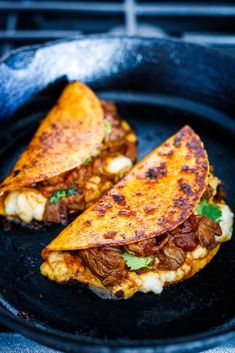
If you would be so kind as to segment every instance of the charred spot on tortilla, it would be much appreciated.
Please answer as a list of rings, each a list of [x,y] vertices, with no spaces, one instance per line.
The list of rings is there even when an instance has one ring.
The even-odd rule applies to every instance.
[[[159,156],[168,156],[168,157],[172,155],[173,155],[174,151],[175,150],[169,150],[165,151],[160,151],[158,152]]]
[[[202,152],[198,145],[197,141],[198,140],[194,139],[190,142],[187,142],[186,145],[191,153],[191,151],[193,151],[198,159],[200,159],[202,156]]]
[[[109,204],[106,204],[107,209],[108,208],[112,208],[113,207],[111,203],[107,203]]]
[[[166,175],[167,171],[166,166],[166,161],[162,161],[160,165],[155,167],[151,168],[148,169],[145,175],[149,178],[151,179],[155,179],[159,177],[160,176],[162,176]]]
[[[174,143],[173,143],[175,147],[180,147],[181,145],[180,141],[181,139],[181,135],[177,135],[175,138]]]
[[[128,210],[120,210],[118,213],[118,215],[123,216],[127,216],[127,217],[131,216],[135,216],[136,213],[134,211],[130,210],[126,209]]]
[[[13,174],[14,178],[15,177],[20,174],[21,171],[18,169],[16,169]]]
[[[162,225],[168,222],[169,220],[169,218],[164,216],[160,218],[157,223],[158,225]]]
[[[184,164],[181,169],[181,170],[186,172],[193,173],[195,172],[195,168],[193,168],[186,164]]]
[[[106,233],[104,233],[104,237],[110,239],[112,239],[116,234],[116,232],[114,231],[110,231]]]
[[[121,194],[113,194],[112,197],[115,202],[119,205],[124,206],[126,204],[125,199],[125,197]]]
[[[57,223],[67,223],[71,215],[80,213],[99,198],[125,175],[135,162],[137,150],[136,145],[136,136],[128,123],[121,119],[114,104],[110,102],[100,101],[87,86],[79,82],[74,82],[67,85],[55,106],[41,123],[28,147],[19,158],[10,174],[0,186],[0,214],[10,220],[28,225],[32,222]],[[105,210],[99,209],[99,216],[105,215]]]
[[[138,192],[135,193],[136,196],[142,196],[142,193],[138,191]]]
[[[156,209],[156,207],[146,205],[145,207],[144,205],[144,211],[147,213],[154,213],[154,212]]]
[[[106,211],[105,208],[98,206],[100,207],[96,207],[95,209],[95,213],[96,211],[97,215],[101,217],[102,216],[104,216]]]
[[[188,183],[184,182],[184,179],[183,178],[179,178],[178,181],[180,188],[186,195],[192,196],[193,194],[191,187]]]
[[[90,222],[92,221],[86,220],[84,223],[85,226],[90,227],[92,223]]]

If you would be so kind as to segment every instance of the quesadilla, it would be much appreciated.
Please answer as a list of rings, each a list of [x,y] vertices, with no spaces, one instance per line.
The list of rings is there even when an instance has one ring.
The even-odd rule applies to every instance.
[[[78,213],[86,208],[106,191],[124,175],[132,166],[136,158],[136,136],[126,121],[120,118],[114,104],[110,102],[100,101],[87,86],[79,82],[74,82],[67,85],[56,104],[41,123],[29,145],[19,158],[8,177],[0,184],[0,214],[11,220],[27,223],[34,221],[39,221],[59,223],[67,223],[68,215]]]
[[[87,284],[97,293],[107,298],[127,298],[138,291],[146,293],[151,291],[157,294],[161,293],[163,287],[187,279],[206,266],[218,251],[221,243],[230,239],[232,235],[232,224],[233,214],[224,201],[224,194],[221,181],[213,175],[212,169],[209,165],[207,154],[199,137],[189,126],[185,126],[142,160],[120,181],[101,198],[76,219],[55,238],[42,252],[44,262],[41,266],[41,273],[50,279],[59,282],[74,280]]]

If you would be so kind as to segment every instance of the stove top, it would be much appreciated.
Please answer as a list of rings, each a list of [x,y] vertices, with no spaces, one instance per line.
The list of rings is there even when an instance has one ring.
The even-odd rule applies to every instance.
[[[49,1],[43,0],[20,0],[16,1],[0,1],[0,55],[7,53],[10,49],[24,45],[41,42],[73,35],[99,33],[124,34],[157,37],[165,37],[169,36],[189,41],[212,46],[225,50],[235,55],[235,1],[221,1],[217,0],[204,2],[193,0],[189,1],[171,0],[170,2],[162,1],[128,0],[98,1],[73,1],[53,0]]]
[[[207,2],[194,0],[183,1],[177,0],[166,1],[124,0],[83,1],[43,0],[19,0],[17,1],[0,1],[0,56],[7,54],[11,49],[30,44],[41,43],[51,40],[76,35],[104,33],[115,34],[137,35],[147,37],[172,37],[217,48],[235,56],[235,1],[222,1],[216,0]],[[33,352],[51,353],[56,351],[45,348],[28,340],[17,334],[12,333],[8,328],[0,326],[0,351],[13,353],[20,352]],[[222,347],[207,351],[209,353],[235,352],[235,340],[227,343]]]

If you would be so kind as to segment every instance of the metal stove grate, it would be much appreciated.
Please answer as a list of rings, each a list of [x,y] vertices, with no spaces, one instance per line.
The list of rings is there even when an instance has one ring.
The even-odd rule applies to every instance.
[[[168,2],[136,0],[90,1],[72,1],[54,0],[50,1],[42,0],[20,0],[16,1],[0,1],[0,56],[13,48],[32,43],[37,43],[68,36],[80,34],[103,33],[136,35],[157,37],[170,36],[190,41],[222,48],[235,54],[235,1],[214,1],[200,2],[193,0],[187,2],[177,0]]]

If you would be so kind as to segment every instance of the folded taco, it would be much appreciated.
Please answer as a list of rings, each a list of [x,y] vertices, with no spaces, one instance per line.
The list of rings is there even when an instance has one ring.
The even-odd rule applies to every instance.
[[[230,239],[232,234],[232,222],[233,214],[224,201],[224,194],[221,182],[213,173],[209,165],[207,154],[199,137],[189,126],[185,126],[136,165],[124,178],[65,229],[41,252],[44,262],[41,266],[41,273],[50,279],[59,282],[75,280],[88,284],[91,288],[101,295],[108,297],[126,298],[138,291],[160,293],[164,287],[186,279],[190,277],[207,265],[219,249],[221,243]]]
[[[111,187],[131,168],[136,156],[136,137],[128,123],[120,118],[113,103],[100,101],[87,86],[79,82],[74,82],[67,85],[57,103],[42,122],[27,148],[19,158],[8,177],[0,184],[0,214],[11,220],[29,223],[36,220],[45,222],[66,223],[69,214],[78,213],[84,209]]]

